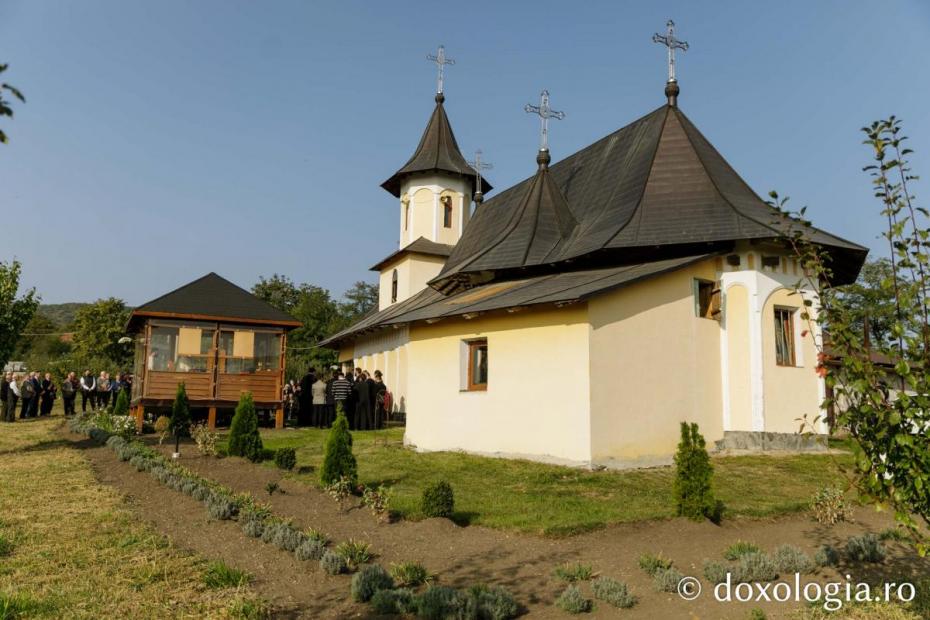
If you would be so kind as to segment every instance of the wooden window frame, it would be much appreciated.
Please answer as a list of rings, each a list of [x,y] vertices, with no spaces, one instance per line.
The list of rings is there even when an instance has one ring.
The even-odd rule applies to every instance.
[[[775,325],[775,347],[776,365],[782,367],[797,367],[797,359],[795,339],[795,329],[794,320],[795,308],[775,306],[773,310],[773,320],[776,320]],[[778,350],[779,329],[784,330],[788,352],[788,360],[781,360]],[[778,319],[781,313],[787,313],[787,321]]]
[[[397,269],[394,269],[392,273],[391,294],[391,303],[396,303],[398,296],[398,274]]]
[[[693,289],[695,316],[699,318],[719,321],[722,315],[721,306],[721,292],[719,283],[714,281],[698,278],[694,278],[693,283]],[[709,287],[709,294],[705,308],[701,295],[702,291]]]
[[[467,355],[466,359],[467,367],[467,380],[466,387],[467,391],[487,391],[487,376],[484,383],[475,383],[473,374],[475,355],[477,350],[483,347],[485,350],[485,355],[487,355],[488,343],[486,339],[467,341]]]

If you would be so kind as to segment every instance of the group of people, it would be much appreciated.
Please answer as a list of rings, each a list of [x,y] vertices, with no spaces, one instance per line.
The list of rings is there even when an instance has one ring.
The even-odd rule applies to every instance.
[[[49,372],[43,374],[37,371],[22,373],[7,372],[0,379],[0,420],[8,422],[15,421],[18,406],[20,419],[50,415],[55,401],[61,395],[65,416],[75,415],[77,395],[81,395],[82,412],[86,412],[89,402],[91,411],[108,407],[111,403],[115,403],[119,393],[124,390],[131,394],[132,376],[127,373],[119,373],[113,378],[104,370],[96,377],[90,370],[86,370],[79,380],[75,372],[70,372],[60,385],[56,385]]]
[[[371,430],[383,428],[392,407],[392,396],[384,382],[382,373],[378,370],[371,374],[361,368],[355,368],[354,373],[345,373],[337,367],[326,377],[312,366],[299,382],[292,380],[284,387],[285,408],[290,419],[296,417],[298,425],[307,425],[322,428],[328,428],[335,419],[337,408],[341,404],[351,430]]]

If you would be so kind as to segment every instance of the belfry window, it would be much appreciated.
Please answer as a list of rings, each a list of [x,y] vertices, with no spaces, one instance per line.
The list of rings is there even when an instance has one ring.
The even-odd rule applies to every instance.
[[[789,308],[776,308],[774,310],[776,362],[779,366],[796,366],[796,361],[794,339],[794,323],[793,319],[794,311]]]
[[[444,228],[452,228],[453,211],[452,206],[452,200],[450,196],[443,196],[440,200],[443,207],[443,224]]]
[[[487,390],[488,376],[488,345],[486,339],[470,341],[467,344],[468,348],[467,361],[468,365],[467,372],[467,391],[482,391]]]
[[[391,303],[395,303],[397,301],[398,293],[398,273],[396,269],[392,272],[391,295]]]
[[[720,320],[721,311],[720,294],[719,288],[715,282],[706,280],[694,279],[694,293],[695,315],[702,318]]]
[[[405,201],[404,204],[403,219],[404,217],[404,230],[409,230],[409,202]]]

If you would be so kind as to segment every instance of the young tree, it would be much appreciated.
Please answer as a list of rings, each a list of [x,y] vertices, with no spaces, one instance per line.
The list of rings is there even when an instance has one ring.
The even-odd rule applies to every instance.
[[[22,93],[16,88],[9,84],[4,82],[0,82],[0,116],[4,116],[13,117],[13,109],[9,106],[12,102],[4,98],[4,92],[8,93],[17,99],[22,103],[25,103],[25,99]],[[7,143],[8,141],[6,134],[0,129],[0,143]],[[6,71],[10,65],[7,64],[0,64],[0,74]]]
[[[73,347],[75,354],[79,357],[88,359],[104,357],[114,365],[120,368],[128,367],[132,358],[132,344],[122,344],[118,341],[126,335],[125,328],[131,312],[123,300],[112,298],[102,299],[82,307],[77,312],[75,318]]]
[[[719,521],[721,509],[714,497],[712,486],[713,469],[703,436],[699,432],[697,423],[681,422],[681,438],[675,458],[676,472],[674,491],[678,515],[697,520],[710,519],[715,522]]]
[[[835,395],[822,406],[837,410],[832,431],[847,431],[853,440],[857,466],[851,476],[863,499],[893,508],[897,520],[911,529],[922,554],[928,549],[917,519],[930,526],[930,446],[926,439],[930,416],[930,326],[928,315],[930,291],[928,210],[918,206],[909,186],[918,178],[911,171],[907,157],[912,151],[905,147],[900,121],[893,116],[862,128],[875,161],[863,169],[871,175],[874,196],[879,199],[886,226],[883,236],[888,243],[890,272],[873,283],[875,297],[892,302],[887,336],[866,344],[854,297],[831,287],[833,275],[829,253],[809,239],[810,222],[804,219],[805,209],[792,213],[785,208],[786,200],[771,192],[772,204],[793,224],[785,238],[805,267],[804,281],[822,290],[817,302],[810,301],[802,318],[823,325],[829,349],[819,342],[821,364],[817,368]]]
[[[258,427],[258,418],[251,392],[245,392],[241,396],[231,423],[228,445],[228,453],[233,456],[245,457],[254,462],[261,461],[263,446]]]
[[[129,414],[129,397],[127,389],[121,389],[114,405],[113,414],[115,416],[124,416]]]
[[[337,406],[337,415],[326,441],[323,463],[320,470],[320,481],[325,487],[338,481],[343,477],[347,478],[354,487],[357,483],[357,462],[352,451],[353,440],[343,408],[341,404]]]
[[[22,296],[18,296],[21,270],[21,264],[15,260],[10,263],[0,262],[0,368],[8,362],[20,338],[21,333],[33,316],[38,306],[38,298],[33,289],[29,289]]]
[[[169,427],[170,432],[179,440],[180,437],[189,435],[189,429],[191,422],[189,403],[184,382],[179,382],[177,388],[176,395],[172,405],[172,409]]]

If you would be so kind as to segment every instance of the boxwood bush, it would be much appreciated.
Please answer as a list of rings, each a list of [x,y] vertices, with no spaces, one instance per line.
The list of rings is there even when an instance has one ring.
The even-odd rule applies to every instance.
[[[421,510],[426,517],[434,517],[451,518],[454,511],[454,496],[452,487],[447,481],[442,480],[426,487],[423,492],[421,503]]]

